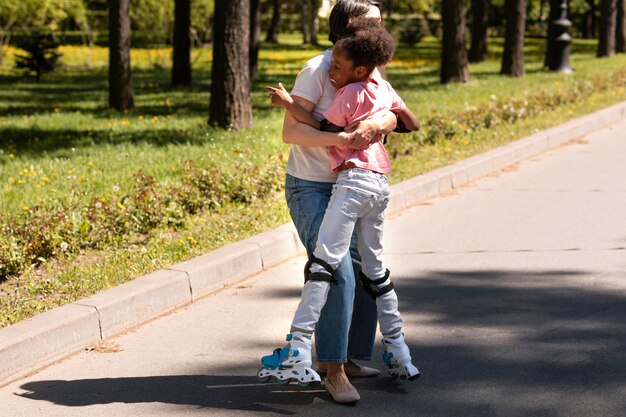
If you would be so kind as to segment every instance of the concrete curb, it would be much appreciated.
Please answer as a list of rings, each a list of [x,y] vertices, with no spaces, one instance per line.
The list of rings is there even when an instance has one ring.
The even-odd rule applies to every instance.
[[[160,316],[289,259],[305,253],[293,225],[288,224],[148,275],[95,295],[55,309],[0,330],[0,386],[4,385],[96,343]],[[393,185],[388,213],[393,214],[504,168],[573,140],[618,121],[626,115],[626,101],[616,105],[459,162]]]

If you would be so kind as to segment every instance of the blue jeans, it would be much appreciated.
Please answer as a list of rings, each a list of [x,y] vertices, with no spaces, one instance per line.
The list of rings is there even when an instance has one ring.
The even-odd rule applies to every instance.
[[[348,358],[364,360],[371,360],[377,321],[376,303],[363,289],[361,285],[356,285],[355,277],[360,270],[360,258],[358,254],[356,240],[353,235],[350,247],[350,252],[339,265],[335,272],[336,284],[332,284],[316,330],[316,349],[318,362],[344,363]],[[332,193],[333,183],[307,181],[287,174],[285,192],[291,217],[309,257],[311,257],[315,248],[318,236],[318,232]]]

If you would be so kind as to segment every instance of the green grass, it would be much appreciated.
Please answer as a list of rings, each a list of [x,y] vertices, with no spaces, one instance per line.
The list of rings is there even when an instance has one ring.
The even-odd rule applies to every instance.
[[[160,192],[180,185],[184,178],[184,161],[193,160],[200,169],[215,167],[221,172],[234,174],[246,167],[284,167],[288,149],[279,139],[283,112],[271,108],[262,87],[282,81],[289,88],[303,62],[328,46],[301,48],[293,36],[283,38],[280,45],[263,45],[260,58],[261,79],[254,83],[252,96],[256,127],[242,132],[227,132],[207,127],[210,78],[210,50],[194,50],[194,85],[190,88],[173,88],[169,86],[168,50],[133,51],[133,75],[136,109],[123,115],[107,109],[106,49],[63,48],[63,68],[39,82],[19,77],[11,67],[12,56],[6,57],[0,71],[0,225],[31,212],[35,206],[49,211],[85,205],[94,198],[117,202],[121,196],[132,193],[140,170],[153,177]],[[31,268],[0,283],[0,326],[5,326],[37,313],[77,299],[289,221],[281,191],[244,203],[231,203],[187,217],[176,229],[160,226],[97,248],[82,248],[67,252],[58,249],[46,260],[33,260]],[[582,80],[594,80],[623,70],[626,66],[626,55],[605,59],[595,59],[595,41],[576,40],[572,49],[572,76],[542,71],[544,41],[528,39],[526,49],[526,77],[515,79],[498,75],[502,40],[490,39],[490,60],[470,66],[471,82],[465,85],[440,85],[438,71],[439,45],[435,39],[426,39],[414,48],[400,47],[393,63],[388,66],[388,79],[423,123],[438,115],[449,121],[496,101],[511,101],[566,92]],[[451,140],[423,141],[420,135],[394,136],[389,149],[397,154],[391,179],[394,183],[452,162],[626,99],[625,87],[621,85],[584,95],[583,99],[560,106],[537,116],[459,135]]]

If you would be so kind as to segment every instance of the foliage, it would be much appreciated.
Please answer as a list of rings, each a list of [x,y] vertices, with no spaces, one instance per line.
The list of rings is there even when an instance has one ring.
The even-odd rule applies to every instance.
[[[146,37],[149,44],[162,44],[171,39],[173,28],[173,1],[165,2],[158,0],[131,0],[130,12],[131,16],[132,28],[143,34]]]
[[[499,126],[513,124],[521,120],[533,118],[566,105],[585,101],[594,93],[613,90],[619,87],[626,86],[626,69],[621,69],[611,74],[598,76],[591,79],[573,81],[568,84],[567,88],[549,93],[542,91],[532,94],[527,94],[522,98],[499,97],[492,95],[487,103],[482,105],[473,107],[453,114],[437,112],[427,119],[421,122],[424,127],[421,131],[410,134],[410,141],[404,143],[395,141],[391,143],[388,150],[395,157],[419,152],[419,147],[423,145],[472,137],[483,131],[494,129]]]
[[[174,16],[174,1],[166,2],[159,0],[131,0],[131,20],[135,38],[142,44],[147,45],[163,45],[171,42],[173,34]],[[191,0],[191,33],[198,43],[205,40],[210,33],[211,22],[214,6],[214,0]]]
[[[52,71],[57,67],[57,62],[61,55],[58,51],[58,44],[52,40],[49,36],[41,34],[34,34],[22,40],[17,46],[24,51],[26,55],[16,54],[15,59],[15,64],[18,69],[24,69],[30,72],[34,72],[38,82],[43,74]]]
[[[425,19],[421,18],[413,18],[409,19],[405,19],[402,21],[400,30],[398,36],[399,41],[404,42],[411,46],[416,44],[421,41],[424,37],[429,35],[430,31],[427,23]]]
[[[232,204],[250,204],[259,199],[264,199],[281,189],[283,165],[279,160],[263,170],[250,164],[239,166],[235,172],[223,172],[213,166],[199,167],[193,160],[187,160],[181,168],[182,180],[179,184],[162,187],[157,186],[155,179],[141,170],[136,173],[134,191],[123,195],[117,192],[110,198],[101,197],[93,198],[85,204],[77,203],[62,204],[52,210],[44,206],[25,208],[24,212],[0,225],[4,237],[0,242],[0,281],[21,273],[28,268],[49,260],[65,253],[76,253],[87,248],[100,249],[121,244],[137,234],[145,234],[159,227],[170,227],[175,229],[182,226],[186,217],[210,210],[215,211]]]
[[[383,13],[404,14],[402,15],[418,13],[422,14],[433,11],[436,3],[434,0],[382,0],[381,2],[383,6]]]
[[[0,22],[3,22],[4,31],[10,31],[17,28],[22,32],[27,34],[48,33],[56,32],[62,29],[63,22],[72,19],[78,26],[84,30],[88,29],[86,8],[83,0],[3,0],[2,8],[0,6]]]

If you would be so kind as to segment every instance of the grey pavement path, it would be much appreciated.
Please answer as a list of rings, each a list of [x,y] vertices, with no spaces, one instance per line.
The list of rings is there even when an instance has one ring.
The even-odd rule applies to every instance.
[[[0,417],[73,416],[267,416],[271,415],[512,416],[626,416],[626,129],[625,121],[563,146],[390,217],[385,230],[385,256],[398,291],[407,339],[424,377],[412,383],[393,382],[384,376],[353,381],[363,399],[355,406],[336,406],[321,387],[305,389],[255,381],[259,357],[281,344],[298,301],[304,258],[288,261],[111,340],[107,348],[83,352],[0,389]],[[381,368],[381,348],[377,344],[373,365]]]

